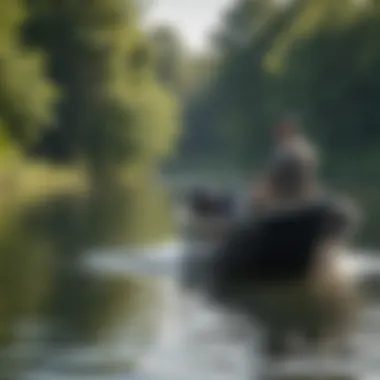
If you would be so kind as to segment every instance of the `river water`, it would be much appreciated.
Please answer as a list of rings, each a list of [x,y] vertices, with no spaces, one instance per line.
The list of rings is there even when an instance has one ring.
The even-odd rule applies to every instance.
[[[161,379],[179,379],[199,380],[203,379],[228,380],[239,379],[243,380],[255,378],[254,373],[260,369],[259,346],[260,337],[258,333],[244,328],[243,321],[236,316],[214,309],[197,294],[185,294],[174,282],[168,288],[172,302],[169,307],[168,317],[160,343],[147,361],[147,371]],[[380,375],[380,365],[373,365],[380,363],[380,305],[373,303],[363,311],[360,327],[355,336],[355,344],[358,354],[352,370],[364,365],[364,359],[370,362],[367,368],[360,369],[359,379],[378,379]],[[364,252],[347,260],[347,270],[358,277],[372,275],[380,272],[380,262],[376,257]],[[348,362],[342,365],[348,369]]]
[[[25,379],[30,380],[64,380],[68,379],[81,380],[91,379],[114,380],[249,380],[255,379],[255,369],[259,370],[261,362],[258,353],[259,334],[244,328],[243,322],[233,315],[227,315],[219,310],[214,309],[202,299],[200,295],[185,293],[178,284],[178,260],[171,254],[161,257],[160,265],[145,262],[145,268],[140,264],[128,265],[112,258],[112,253],[108,253],[106,262],[100,260],[100,267],[104,271],[116,273],[129,271],[155,275],[159,272],[165,275],[165,296],[162,304],[165,314],[158,339],[155,345],[146,350],[141,371],[135,374],[95,375],[93,373],[89,376],[72,374],[68,376],[42,368],[32,374],[28,374]],[[354,364],[357,370],[365,359],[371,361],[371,366],[380,363],[380,305],[375,304],[367,308],[363,314],[361,326],[355,337],[358,354],[357,361],[342,365],[347,369],[349,364]],[[367,380],[378,379],[380,375],[380,364],[377,368],[362,368],[357,378]],[[361,268],[376,268],[380,273],[380,266],[378,260],[368,257],[361,260]]]
[[[28,373],[24,380],[64,380],[68,379],[79,380],[201,380],[251,380],[257,378],[262,363],[258,354],[260,337],[257,332],[245,328],[243,322],[236,316],[227,314],[213,308],[203,300],[200,295],[187,293],[179,286],[179,267],[181,260],[177,253],[184,250],[182,244],[174,249],[172,244],[160,251],[160,261],[147,260],[120,262],[120,252],[98,252],[93,257],[97,260],[89,260],[86,265],[101,272],[125,274],[129,272],[152,276],[158,275],[164,277],[165,289],[161,307],[165,313],[158,338],[154,345],[145,349],[143,364],[139,372],[132,374],[123,373],[112,375],[64,375],[43,367],[32,373]],[[367,307],[362,317],[361,326],[355,337],[358,354],[357,360],[353,364],[358,368],[364,359],[371,360],[371,366],[380,363],[380,305],[374,304]],[[361,255],[361,259],[356,261],[352,266],[359,272],[380,274],[380,262],[369,255]],[[377,368],[362,368],[357,378],[361,380],[374,380],[380,377],[380,364]],[[134,255],[136,259],[145,255]]]
[[[259,371],[262,366],[259,354],[259,334],[250,330],[244,329],[243,322],[236,317],[214,309],[195,294],[186,294],[176,285],[178,265],[173,265],[171,271],[174,281],[168,285],[167,292],[171,301],[167,304],[168,310],[166,322],[163,327],[160,341],[153,351],[147,356],[146,365],[140,379],[159,380],[250,380],[259,379]],[[364,309],[359,329],[354,339],[358,354],[356,360],[342,365],[347,369],[358,370],[356,379],[365,380],[376,380],[380,378],[380,303],[374,302]],[[346,260],[348,271],[359,277],[375,276],[380,278],[380,262],[372,252],[361,252],[351,260]],[[177,219],[184,221],[183,209],[178,208],[179,214]],[[176,185],[180,188],[188,188],[188,184],[180,181]],[[239,189],[247,188],[243,181]],[[369,362],[367,367],[364,362],[365,358]],[[205,178],[197,182],[204,184]],[[190,179],[189,183],[194,184],[194,179]],[[132,377],[130,380],[141,380]],[[236,181],[228,181],[228,183],[236,183]],[[240,196],[245,194],[239,190]],[[337,361],[335,367],[340,367]]]

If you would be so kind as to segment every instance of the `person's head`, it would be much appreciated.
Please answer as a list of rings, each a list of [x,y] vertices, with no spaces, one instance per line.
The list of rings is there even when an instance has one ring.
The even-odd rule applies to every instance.
[[[276,132],[276,144],[272,155],[269,161],[269,178],[276,193],[285,196],[296,196],[304,192],[304,190],[314,184],[317,178],[318,159],[317,154],[315,149],[305,136],[304,136],[298,123],[288,119],[286,122],[280,125]]]
[[[293,137],[301,134],[301,128],[300,121],[292,114],[288,114],[283,118],[279,124],[275,129],[274,134],[274,142],[276,145],[281,144],[293,138]]]

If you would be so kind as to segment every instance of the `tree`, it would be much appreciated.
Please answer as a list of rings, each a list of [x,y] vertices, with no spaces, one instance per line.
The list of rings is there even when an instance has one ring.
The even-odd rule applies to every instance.
[[[368,158],[368,147],[373,151],[378,140],[376,127],[378,120],[375,94],[378,81],[378,48],[374,44],[378,35],[378,7],[376,3],[364,5],[352,0],[327,1],[311,0],[295,0],[281,6],[275,1],[240,0],[227,14],[217,38],[217,44],[222,55],[218,79],[208,91],[208,112],[216,115],[212,124],[226,124],[230,134],[230,142],[241,166],[254,167],[265,153],[270,140],[271,130],[283,113],[294,112],[298,113],[312,135],[317,137],[329,156],[335,156],[327,159],[331,168],[346,163],[354,149],[359,156],[364,149]],[[366,159],[368,169],[374,170],[373,157]]]
[[[22,1],[14,0],[5,0],[1,3],[0,30],[0,118],[2,122],[2,132],[5,138],[10,139],[24,149],[39,138],[43,126],[53,122],[53,107],[58,93],[45,75],[45,57],[38,51],[30,51],[18,39],[19,28],[24,21],[26,16]]]
[[[270,142],[271,130],[285,113],[295,112],[300,118],[310,136],[316,139],[323,153],[323,173],[330,178],[338,178],[370,209],[369,226],[365,232],[367,241],[376,241],[376,230],[380,213],[372,188],[377,185],[377,166],[380,138],[378,125],[380,120],[378,104],[380,51],[377,42],[380,32],[379,25],[380,9],[378,1],[359,2],[352,0],[297,0],[286,2],[280,7],[276,1],[241,0],[236,3],[228,14],[221,28],[217,45],[220,52],[220,62],[217,80],[198,97],[199,109],[204,114],[213,114],[212,124],[219,133],[229,133],[229,141],[238,167],[253,170],[266,155]],[[252,14],[248,9],[256,9]]]
[[[134,0],[98,0],[92,1],[28,0],[29,18],[23,30],[24,39],[30,46],[42,48],[50,59],[49,75],[62,89],[63,95],[57,111],[58,128],[45,140],[40,148],[43,153],[65,159],[79,160],[85,162],[89,179],[89,194],[61,194],[53,203],[43,225],[53,226],[48,238],[53,242],[55,254],[66,268],[75,267],[79,256],[86,247],[151,242],[166,238],[172,232],[168,207],[165,196],[155,183],[154,174],[161,162],[173,149],[177,135],[178,122],[176,104],[169,93],[156,81],[152,52],[149,41],[140,29],[139,11]],[[54,316],[63,320],[76,339],[85,337],[95,338],[105,319],[109,322],[119,306],[129,297],[132,281],[119,280],[100,289],[92,279],[80,274],[73,276],[70,270],[63,270],[56,276],[55,299],[53,310]],[[75,296],[69,294],[69,289],[76,289]]]
[[[111,0],[106,3],[98,1],[88,4],[81,1],[71,2],[29,0],[29,17],[23,31],[25,41],[31,46],[37,46],[45,51],[50,61],[49,73],[52,79],[59,84],[64,95],[58,109],[58,126],[56,130],[45,136],[45,141],[39,150],[43,152],[65,158],[83,156],[84,151],[90,152],[95,141],[94,125],[100,121],[99,114],[113,113],[117,107],[117,118],[133,118],[136,93],[141,92],[146,83],[155,81],[151,74],[151,54],[148,41],[144,39],[139,27],[139,13],[132,1]],[[128,127],[115,127],[103,142],[105,146],[125,140]],[[117,131],[125,136],[116,135],[110,136]],[[113,142],[106,143],[113,137]],[[105,133],[103,128],[98,132]],[[110,108],[106,111],[107,103]],[[98,138],[102,140],[104,136]]]
[[[176,31],[168,26],[162,25],[154,29],[151,33],[152,46],[155,53],[155,68],[158,80],[169,89],[180,95],[183,93],[186,73],[186,54],[184,44]]]
[[[380,116],[377,110],[375,93],[379,83],[379,73],[378,66],[380,50],[374,43],[380,32],[378,25],[379,14],[377,9],[360,6],[355,1],[343,0],[334,2],[309,0],[299,3],[298,17],[294,18],[290,28],[281,35],[265,59],[264,67],[274,73],[282,92],[280,96],[284,104],[300,113],[309,129],[318,139],[326,151],[327,161],[332,168],[336,162],[341,173],[344,169],[338,162],[346,162],[355,151],[357,156],[368,155],[368,151],[373,151],[379,142],[379,137],[377,125]],[[371,165],[367,161],[366,166],[369,170]]]
[[[263,70],[263,60],[279,33],[286,28],[292,15],[290,10],[279,6],[271,1],[242,0],[235,4],[225,17],[220,31],[215,36],[220,62],[218,69],[218,73],[208,88],[204,90],[200,101],[202,105],[198,108],[208,118],[198,123],[201,130],[209,126],[215,130],[212,134],[219,135],[219,141],[225,141],[219,148],[220,156],[229,161],[233,160],[238,167],[246,169],[257,166],[257,161],[265,154],[270,134],[268,130],[279,116],[280,106],[275,95],[277,90],[272,77]]]

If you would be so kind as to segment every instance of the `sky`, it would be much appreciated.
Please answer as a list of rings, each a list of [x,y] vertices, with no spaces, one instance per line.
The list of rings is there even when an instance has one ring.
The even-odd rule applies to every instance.
[[[146,24],[149,26],[165,23],[174,26],[185,41],[189,44],[189,48],[194,51],[204,51],[207,47],[208,35],[215,29],[218,24],[220,13],[234,2],[234,0],[151,0],[151,4],[147,16]]]

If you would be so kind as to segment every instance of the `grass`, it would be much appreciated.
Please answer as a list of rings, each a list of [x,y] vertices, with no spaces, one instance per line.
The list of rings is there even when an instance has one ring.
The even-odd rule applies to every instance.
[[[0,226],[8,221],[11,216],[31,204],[43,203],[51,198],[65,194],[78,195],[85,195],[89,188],[88,179],[84,170],[79,166],[55,166],[40,162],[30,161],[13,163],[0,167]],[[168,240],[172,235],[174,226],[170,211],[170,201],[164,189],[153,183],[141,183],[131,187],[131,178],[125,171],[122,175],[127,190],[130,194],[131,201],[127,206],[126,211],[130,216],[126,233],[129,237],[131,244],[138,243],[151,243]]]

